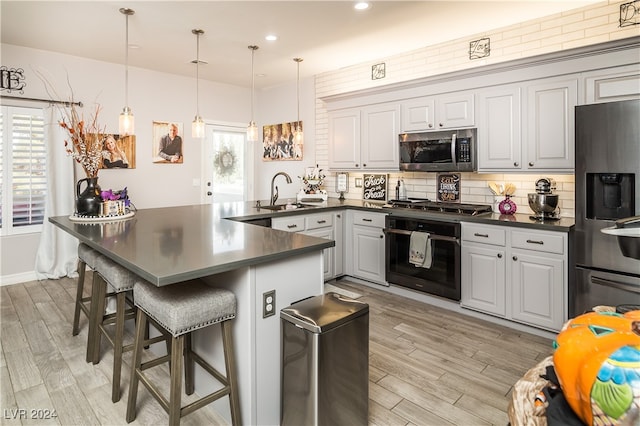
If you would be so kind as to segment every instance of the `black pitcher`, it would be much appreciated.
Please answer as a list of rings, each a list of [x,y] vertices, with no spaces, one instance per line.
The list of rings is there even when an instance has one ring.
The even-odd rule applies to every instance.
[[[101,194],[101,189],[97,182],[98,178],[94,177],[92,178],[87,178],[79,180],[76,187],[76,214],[80,216],[99,216],[102,201]],[[80,189],[83,182],[88,183],[85,189],[81,194]]]

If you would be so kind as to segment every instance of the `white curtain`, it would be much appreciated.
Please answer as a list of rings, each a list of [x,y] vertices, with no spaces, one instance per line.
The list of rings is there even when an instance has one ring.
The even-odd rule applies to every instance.
[[[76,238],[61,230],[48,221],[49,217],[70,215],[74,212],[75,195],[74,160],[68,157],[64,148],[64,134],[59,125],[58,108],[50,105],[45,111],[45,132],[47,155],[47,174],[48,190],[45,208],[45,220],[36,257],[35,271],[38,279],[53,279],[66,276],[77,277],[77,248],[78,242]]]

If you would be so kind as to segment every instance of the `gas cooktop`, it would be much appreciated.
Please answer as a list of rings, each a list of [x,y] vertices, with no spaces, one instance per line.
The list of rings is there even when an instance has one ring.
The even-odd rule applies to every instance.
[[[491,213],[492,209],[491,205],[479,204],[456,203],[450,202],[442,202],[432,201],[428,199],[409,198],[405,200],[389,200],[384,207],[387,207],[397,209],[406,209],[419,210],[429,212],[439,212],[463,215],[474,216],[482,214]]]

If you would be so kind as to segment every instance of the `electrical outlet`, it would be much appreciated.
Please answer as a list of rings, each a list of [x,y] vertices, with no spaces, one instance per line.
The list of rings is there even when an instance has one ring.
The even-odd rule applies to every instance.
[[[267,318],[267,317],[275,315],[276,298],[276,294],[275,289],[267,292],[263,293],[263,318]]]

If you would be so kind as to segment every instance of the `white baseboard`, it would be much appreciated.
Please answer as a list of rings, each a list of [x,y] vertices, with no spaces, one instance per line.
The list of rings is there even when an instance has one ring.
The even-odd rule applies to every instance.
[[[0,276],[0,286],[10,285],[15,284],[38,280],[35,271],[30,272],[26,272],[17,274],[7,275]]]

